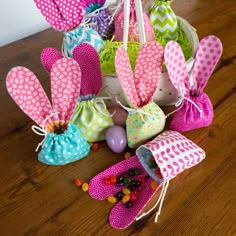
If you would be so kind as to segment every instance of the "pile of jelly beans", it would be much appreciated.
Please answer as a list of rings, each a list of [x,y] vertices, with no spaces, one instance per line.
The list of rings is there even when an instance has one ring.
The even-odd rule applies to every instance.
[[[121,175],[115,176],[115,175],[107,177],[104,180],[105,184],[108,185],[113,184],[119,187],[123,187],[123,189],[115,194],[114,196],[108,196],[107,200],[112,203],[118,203],[116,202],[121,201],[123,202],[125,207],[129,208],[133,206],[133,202],[137,199],[137,193],[142,191],[143,187],[143,185],[149,177],[150,176],[140,176],[140,170],[137,168],[131,168],[127,171],[129,172],[124,173]]]

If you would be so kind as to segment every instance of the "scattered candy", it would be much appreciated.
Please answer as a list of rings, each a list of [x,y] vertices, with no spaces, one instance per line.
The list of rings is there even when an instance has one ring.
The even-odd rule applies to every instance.
[[[130,194],[130,190],[126,188],[125,187],[122,191],[125,195],[129,195]]]
[[[106,141],[111,150],[117,153],[120,153],[124,151],[127,145],[127,138],[125,129],[123,127],[115,125],[109,128],[106,133]]]
[[[136,190],[136,186],[130,185],[127,186],[127,187],[131,192]]]
[[[115,196],[118,200],[122,200],[122,198],[123,198],[125,194],[121,191],[119,193],[118,191],[115,195]]]
[[[124,178],[123,182],[126,184],[127,184],[131,183],[131,179],[129,178]]]
[[[117,202],[117,201],[116,197],[112,196],[110,196],[107,198],[108,202],[113,203],[113,204]]]
[[[82,181],[78,178],[74,180],[76,181],[75,182],[76,186],[81,187],[82,185]]]
[[[99,144],[97,143],[92,143],[91,148],[92,151],[97,152],[99,149]]]
[[[82,190],[85,192],[87,192],[89,188],[89,184],[87,183],[83,183],[82,186]]]
[[[125,195],[122,199],[123,204],[124,203],[126,203],[130,200],[130,196],[129,195]]]
[[[156,189],[158,186],[159,185],[158,182],[154,181],[152,181],[151,186],[152,189]]]
[[[142,183],[138,180],[134,180],[130,183],[134,186],[140,186],[141,184]]]
[[[124,155],[125,159],[127,159],[131,157],[131,153],[130,152],[126,152]]]
[[[135,201],[137,198],[137,193],[135,192],[131,192],[130,195],[130,199],[131,201]]]
[[[117,177],[115,176],[111,176],[110,178],[110,182],[111,184],[115,184],[117,180]]]
[[[131,201],[129,201],[125,203],[125,208],[131,208],[133,205]]]
[[[109,177],[108,177],[104,179],[104,181],[106,185],[110,185],[111,183],[111,181]]]
[[[139,186],[137,189],[138,192],[142,192],[143,188],[142,186]]]

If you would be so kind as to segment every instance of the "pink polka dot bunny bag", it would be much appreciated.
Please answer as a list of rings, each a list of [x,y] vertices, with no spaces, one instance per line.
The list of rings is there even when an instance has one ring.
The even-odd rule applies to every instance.
[[[153,96],[156,90],[159,78],[161,74],[164,50],[158,42],[153,42],[145,44],[145,35],[143,30],[140,34],[140,41],[142,46],[137,56],[135,68],[134,72],[132,71],[128,55],[126,50],[128,34],[124,32],[124,46],[122,46],[117,50],[115,58],[115,66],[118,78],[120,82],[129,103],[132,108],[126,108],[120,103],[129,113],[128,117],[126,121],[126,125],[128,144],[129,148],[134,148],[145,142],[159,133],[163,130],[165,123],[165,115],[158,105],[153,102]],[[140,28],[144,30],[143,18],[141,15],[137,15],[141,17],[137,17]],[[136,10],[137,14],[142,14],[141,1],[139,6],[136,5]],[[125,22],[126,26],[129,24],[129,15],[126,14]],[[125,8],[128,13],[129,5],[125,7]]]
[[[74,49],[73,54],[73,59],[79,64],[81,71],[81,77],[80,96],[78,97],[76,105],[71,118],[71,123],[77,126],[87,141],[91,142],[95,142],[105,140],[105,133],[108,128],[113,124],[112,116],[108,111],[104,101],[105,98],[97,98],[96,96],[102,86],[102,78],[100,66],[99,57],[95,49],[89,44],[84,43],[79,45]],[[63,57],[61,53],[57,50],[53,48],[45,48],[42,52],[41,56],[41,60],[46,70],[50,73],[52,67],[54,63],[58,60]]]
[[[195,60],[191,71],[188,74],[186,65],[182,51],[179,45],[175,41],[170,41],[166,46],[164,58],[169,76],[174,86],[180,93],[180,99],[177,110],[174,115],[170,125],[170,129],[182,132],[208,126],[212,123],[214,115],[212,103],[207,94],[203,91],[209,79],[213,72],[215,67],[221,56],[222,52],[222,45],[220,40],[214,36],[208,36],[201,40],[197,51]]]
[[[63,32],[64,36],[63,43],[63,48],[62,48],[64,55],[69,56],[67,57],[72,57],[73,51],[76,46],[82,43],[88,43],[92,45],[98,52],[102,49],[104,45],[104,41],[98,33],[98,32],[91,28],[88,28],[84,21],[84,17],[86,13],[86,6],[83,2],[75,0],[56,0],[58,1],[52,0],[34,0],[38,9],[40,10],[42,14],[50,25],[55,29],[61,32]]]
[[[184,171],[200,163],[205,157],[205,152],[193,142],[176,131],[166,131],[151,141],[139,147],[136,152],[136,155],[120,162],[112,166],[95,176],[89,183],[89,193],[92,198],[99,200],[107,200],[115,205],[111,210],[109,216],[109,220],[112,227],[118,229],[122,229],[127,227],[136,220],[138,220],[150,213],[156,208],[158,208],[155,218],[156,223],[161,210],[168,187],[169,181]],[[143,212],[144,208],[152,198],[158,191],[160,189],[159,198],[152,208],[147,212]]]
[[[52,67],[50,72],[51,78],[51,88],[52,106],[50,103],[47,96],[38,80],[33,72],[24,67],[16,67],[10,70],[7,76],[6,85],[9,93],[21,109],[33,120],[39,125],[37,126],[32,126],[32,130],[37,134],[44,137],[43,141],[38,145],[43,147],[42,148],[38,155],[39,161],[49,165],[62,165],[73,162],[87,156],[90,150],[90,146],[81,134],[78,128],[70,122],[70,119],[77,101],[79,94],[81,82],[81,71],[77,62],[69,58],[62,58],[55,62]]]

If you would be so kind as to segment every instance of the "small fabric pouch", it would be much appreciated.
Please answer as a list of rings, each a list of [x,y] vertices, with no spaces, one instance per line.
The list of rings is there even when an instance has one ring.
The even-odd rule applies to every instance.
[[[130,18],[128,34],[129,36],[129,41],[134,41],[138,42],[139,41],[139,37],[138,26],[135,8],[134,4],[134,0],[131,0],[130,4]],[[114,33],[116,42],[117,41],[122,41],[123,39],[124,25],[124,7],[123,5],[115,17],[115,33]],[[153,28],[147,15],[144,11],[143,13],[144,28],[145,30],[146,40],[147,42],[151,42],[155,40],[155,36],[154,33]]]
[[[94,29],[90,28],[85,25],[80,25],[80,26],[73,30],[68,32],[64,32],[63,47],[62,49],[63,55],[70,57],[72,57],[75,47],[83,43],[87,43],[94,47],[96,50],[98,52],[102,50],[104,46],[104,42],[100,35]]]
[[[173,40],[177,38],[178,34],[178,25],[177,18],[170,5],[172,1],[170,0],[153,0],[154,3],[150,10],[150,19],[151,23],[154,28],[154,31],[157,31],[159,36],[160,36],[165,39]]]
[[[115,59],[115,63],[117,75],[123,89],[132,108],[127,108],[123,106],[129,113],[126,123],[127,136],[128,140],[128,145],[130,148],[134,148],[145,142],[162,131],[164,127],[166,118],[160,107],[151,100],[156,90],[158,82],[160,76],[164,50],[160,44],[156,42],[152,42],[144,45],[139,52],[137,57],[135,70],[133,74],[127,52],[123,47],[119,48],[117,51]]]
[[[79,128],[81,132],[88,142],[95,142],[105,140],[105,135],[106,131],[109,127],[113,125],[113,120],[102,99],[98,98],[95,98],[95,96],[90,95],[88,96],[79,98],[71,120],[72,123],[77,125]]]
[[[78,99],[76,106],[71,119],[71,122],[77,126],[81,131],[86,140],[90,142],[95,142],[105,140],[105,133],[108,128],[113,125],[113,120],[104,102],[103,98],[95,98],[102,86],[102,78],[99,60],[99,57],[96,51],[91,45],[87,44],[82,44],[77,46],[73,52],[73,58],[77,61],[80,66],[82,72],[81,89],[81,95]]]
[[[47,96],[38,80],[33,72],[23,67],[15,67],[9,72],[6,81],[9,93],[21,109],[39,125],[37,126],[33,126],[32,130],[37,134],[44,137],[43,141],[36,147],[43,146],[38,156],[39,161],[49,165],[63,165],[80,159],[88,155],[90,150],[90,146],[81,134],[78,128],[69,122],[71,116],[75,106],[77,98],[79,95],[81,75],[80,68],[76,61],[70,58],[61,58],[51,67],[51,78],[52,106],[50,103]]]
[[[139,147],[136,152],[136,155],[126,160],[120,162],[110,167],[93,178],[89,184],[89,193],[92,198],[100,200],[108,199],[112,196],[116,196],[118,197],[117,192],[127,191],[123,189],[131,189],[130,198],[132,193],[137,198],[130,200],[132,204],[128,209],[120,199],[112,209],[109,216],[109,220],[112,227],[118,229],[122,229],[128,227],[134,220],[138,220],[152,211],[160,204],[155,221],[160,213],[161,209],[168,186],[169,180],[173,178],[178,174],[191,167],[200,163],[205,157],[205,153],[202,149],[179,133],[174,131],[167,131],[157,137],[152,141]],[[148,212],[142,213],[143,209],[152,198],[153,196],[161,187],[162,189],[158,201]],[[108,181],[114,179],[114,175],[117,181],[112,183]],[[130,182],[121,178],[124,176],[132,181]],[[121,186],[122,180],[124,184]]]
[[[206,93],[203,91],[221,56],[222,52],[222,45],[220,40],[214,36],[208,36],[201,40],[198,48],[193,66],[189,74],[187,68],[181,48],[175,41],[171,41],[167,44],[165,52],[165,61],[168,73],[171,81],[180,94],[180,99],[177,110],[174,115],[170,125],[170,129],[182,132],[208,126],[212,123],[214,115],[213,107],[211,101]]]

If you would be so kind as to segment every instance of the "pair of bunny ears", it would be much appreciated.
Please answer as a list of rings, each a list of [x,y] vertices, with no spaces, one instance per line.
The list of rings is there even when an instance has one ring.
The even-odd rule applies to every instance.
[[[188,95],[196,96],[202,93],[219,60],[221,56],[223,49],[221,41],[215,36],[210,35],[206,37],[201,40],[198,48],[196,54],[195,60],[192,68],[189,74],[188,72],[184,56],[182,50],[178,44],[174,41],[170,41],[166,46],[164,57],[168,73],[171,81],[174,86],[183,96]]]
[[[51,88],[52,106],[50,103],[48,98],[35,74],[25,67],[15,67],[8,73],[6,81],[8,90],[11,96],[22,110],[41,127],[46,128],[43,126],[54,120],[69,121],[72,114],[83,85],[83,91],[85,95],[89,92],[95,93],[98,92],[101,86],[101,73],[94,75],[95,71],[100,72],[99,59],[96,50],[91,46],[87,44],[80,44],[74,52],[75,57],[77,61],[71,58],[63,58],[61,54],[55,49],[45,49],[42,54],[43,63],[48,72],[50,72],[51,78]],[[59,114],[49,119],[46,119],[56,112]],[[94,82],[96,77],[98,82]],[[82,78],[84,82],[82,85]],[[45,120],[48,122],[45,124]]]
[[[99,58],[98,54],[94,48],[90,45],[86,43],[84,43],[75,47],[73,51],[73,59],[79,64],[81,71],[82,75],[81,82],[80,95],[85,96],[89,94],[97,94],[101,88],[102,86],[102,77]],[[41,55],[41,59],[42,63],[46,70],[46,71],[50,73],[52,67],[56,61],[64,57],[63,56],[57,49],[53,48],[46,48],[42,51]]]
[[[152,100],[152,98],[156,90],[159,78],[162,72],[163,54],[164,56],[166,65],[169,76],[174,86],[183,96],[191,92],[192,95],[202,93],[214,69],[222,54],[222,45],[220,40],[215,36],[208,36],[200,41],[195,60],[190,76],[187,70],[186,62],[181,47],[174,41],[170,41],[166,46],[165,51],[159,43],[155,42],[149,43],[143,46],[139,52],[136,61],[134,73],[132,71],[128,55],[126,51],[122,46],[117,51],[115,59],[116,72],[123,88],[129,100],[135,108],[142,107]]]
[[[72,30],[78,27],[82,21],[83,21],[85,12],[88,6],[92,4],[99,4],[103,5],[105,4],[105,0],[34,0],[38,9],[40,10],[42,14],[51,26],[55,28],[56,30],[61,31],[65,31],[67,32]]]
[[[128,54],[124,47],[121,47],[117,50],[115,58],[115,65],[118,78],[127,97],[133,106],[136,108],[142,107],[151,101],[157,87],[159,78],[162,72],[162,67],[164,51],[163,47],[157,42],[151,42],[143,46],[139,52],[136,59],[136,63],[134,72],[133,74]]]

